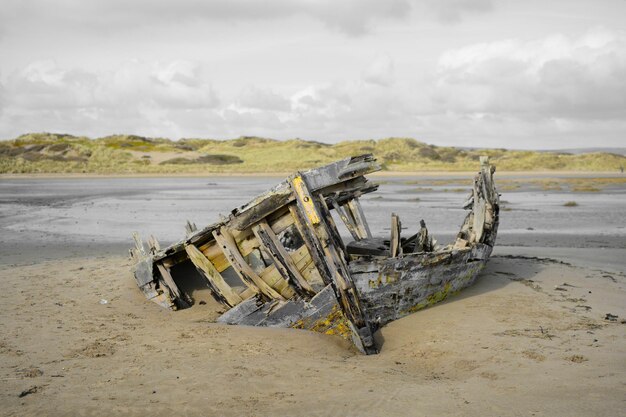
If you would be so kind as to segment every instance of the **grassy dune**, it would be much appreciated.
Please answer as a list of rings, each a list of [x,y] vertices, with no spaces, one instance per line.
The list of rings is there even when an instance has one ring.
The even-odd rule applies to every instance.
[[[489,155],[499,170],[514,171],[552,170],[571,171],[617,171],[620,166],[626,166],[626,156],[606,153],[590,153],[578,155],[529,151],[515,151],[499,149],[467,150],[429,145],[409,138],[345,141],[333,145],[297,139],[282,141],[253,137],[247,137],[223,141],[207,139],[184,139],[173,141],[163,138],[147,138],[129,135],[117,135],[94,139],[61,134],[38,133],[23,135],[15,139],[0,142],[0,173],[87,173],[110,174],[169,173],[252,173],[285,172],[314,167],[344,157],[373,152],[386,171],[466,171],[475,169],[480,155]]]

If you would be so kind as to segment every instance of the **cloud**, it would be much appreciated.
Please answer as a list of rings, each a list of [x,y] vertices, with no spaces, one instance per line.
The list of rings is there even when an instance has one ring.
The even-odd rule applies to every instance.
[[[196,61],[129,61],[111,71],[90,71],[60,67],[52,61],[36,61],[7,76],[0,91],[0,135],[8,137],[30,131],[62,131],[93,136],[121,132],[176,138],[186,136],[227,138],[243,135],[261,135],[280,139],[300,137],[333,142],[341,139],[410,136],[432,143],[470,146],[525,147],[553,148],[588,145],[590,137],[606,146],[620,146],[626,131],[626,34],[617,31],[596,28],[577,38],[558,34],[535,40],[515,39],[469,45],[442,54],[433,73],[424,79],[398,77],[407,70],[384,54],[344,78],[331,81],[296,85],[249,85],[241,90],[224,88],[219,97],[213,88],[209,71]]]
[[[25,109],[72,108],[92,105],[94,101],[94,92],[98,85],[98,81],[96,75],[79,70],[66,70],[57,67],[53,60],[33,62],[21,70],[10,75],[7,81],[7,94],[6,99],[9,105]]]
[[[83,70],[59,67],[53,60],[34,61],[8,76],[4,87],[1,101],[5,109],[1,123],[9,129],[2,134],[17,134],[38,130],[55,130],[73,132],[102,132],[106,129],[135,132],[139,127],[156,133],[159,127],[164,127],[170,133],[178,130],[168,128],[170,113],[198,111],[208,112],[219,106],[219,99],[208,79],[208,75],[201,65],[192,61],[151,62],[135,61],[126,62],[113,71],[91,72]]]
[[[360,35],[369,32],[374,22],[386,19],[392,19],[397,20],[407,18],[410,13],[412,6],[410,1],[404,0],[379,1],[377,0],[351,0],[343,1],[323,0],[325,1],[310,2],[302,9],[315,18],[320,20],[327,26],[351,35]]]
[[[139,26],[149,26],[192,21],[233,22],[248,21],[267,21],[284,19],[301,16],[316,20],[328,27],[352,35],[359,35],[368,31],[373,22],[386,19],[401,19],[408,15],[411,9],[410,0],[388,0],[383,2],[375,0],[346,0],[338,2],[331,0],[268,0],[261,2],[253,0],[215,0],[207,1],[187,0],[167,1],[135,0],[131,2],[120,0],[93,1],[61,0],[52,4],[42,0],[8,0],[0,17],[1,27],[12,23],[17,18],[60,21],[66,24],[77,24],[84,27],[113,28],[135,28]]]
[[[562,35],[555,35],[542,39],[528,41],[512,40],[477,44],[444,53],[439,62],[433,95],[433,104],[441,111],[445,110],[465,114],[487,114],[530,119],[603,119],[620,118],[626,116],[626,33],[595,29],[578,38],[572,38]]]
[[[440,22],[449,24],[460,22],[465,15],[489,12],[494,8],[492,0],[428,0],[425,2],[427,8],[432,12],[433,12]]]
[[[1,82],[2,78],[0,75],[0,116],[1,116],[3,112],[3,108],[5,107],[6,95],[4,84]]]
[[[241,92],[238,101],[238,105],[242,107],[250,109],[267,110],[287,111],[291,110],[291,104],[290,100],[267,89],[263,89],[253,86],[249,86]]]
[[[394,81],[394,66],[393,62],[389,56],[383,55],[376,58],[368,68],[363,72],[362,77],[364,81],[368,83],[386,87],[390,86]]]
[[[310,137],[327,140],[331,138],[335,140],[351,138],[386,137],[392,135],[406,135],[415,131],[415,120],[413,116],[415,98],[404,85],[398,88],[392,87],[382,89],[376,84],[367,83],[360,80],[340,81],[308,87],[296,93],[292,98],[294,105],[294,112],[286,124],[293,130],[298,128]]]
[[[4,0],[0,16],[0,28],[12,27],[14,31],[21,30],[31,22],[38,26],[49,24],[62,31],[74,26],[84,31],[131,31],[139,27],[157,28],[162,29],[168,25],[179,25],[194,21],[220,23],[260,21],[274,21],[302,17],[314,20],[333,30],[354,36],[362,35],[369,32],[381,21],[407,19],[415,9],[421,15],[435,15],[439,20],[447,23],[459,21],[467,14],[489,11],[492,7],[490,0],[344,0],[266,0],[262,2],[254,0],[213,0],[209,1],[187,0],[166,1],[138,0],[96,0],[92,1],[60,0],[53,2],[42,0]]]
[[[131,61],[122,65],[114,71],[93,72],[77,69],[68,69],[60,67],[52,60],[33,62],[22,69],[13,73],[8,77],[6,101],[13,106],[29,109],[95,108],[114,107],[129,107],[148,106],[166,108],[214,108],[219,102],[216,94],[202,72],[201,66],[197,63],[189,61],[176,61],[167,63]]]

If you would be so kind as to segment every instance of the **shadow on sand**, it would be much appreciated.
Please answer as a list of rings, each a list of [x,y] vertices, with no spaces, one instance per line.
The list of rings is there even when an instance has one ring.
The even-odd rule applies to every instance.
[[[443,301],[427,308],[430,309],[436,309],[446,304],[457,302],[464,299],[484,294],[501,289],[506,286],[512,281],[519,281],[528,283],[532,283],[535,276],[545,268],[542,260],[531,258],[519,258],[499,256],[491,257],[485,268],[478,276],[474,284],[458,293],[451,295]],[[375,338],[377,346],[382,349],[386,340],[380,330],[375,333]],[[418,312],[412,314],[420,314],[420,310]]]

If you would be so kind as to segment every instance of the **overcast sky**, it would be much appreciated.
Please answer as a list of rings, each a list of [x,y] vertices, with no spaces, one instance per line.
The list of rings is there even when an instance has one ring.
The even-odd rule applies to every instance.
[[[626,0],[385,0],[133,0],[2,0],[0,7],[0,138],[8,139],[27,132],[49,131],[94,136],[123,133],[174,138],[188,137],[225,138],[254,135],[283,139],[298,137],[328,142],[396,136],[411,137],[437,145],[482,146],[516,148],[560,148],[598,146],[626,146]]]

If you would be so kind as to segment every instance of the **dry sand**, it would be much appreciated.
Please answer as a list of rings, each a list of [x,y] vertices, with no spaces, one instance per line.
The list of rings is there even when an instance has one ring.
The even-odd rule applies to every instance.
[[[475,285],[442,304],[397,321],[383,328],[378,336],[384,343],[380,355],[362,356],[338,338],[299,330],[232,327],[212,323],[215,305],[208,294],[194,294],[196,299],[208,302],[180,312],[165,311],[144,299],[129,273],[129,262],[122,257],[76,258],[0,267],[0,315],[0,414],[16,416],[39,415],[107,415],[308,416],[621,416],[626,408],[626,280],[625,275],[533,259],[503,256],[493,258]],[[617,322],[604,320],[607,312],[618,316]]]

